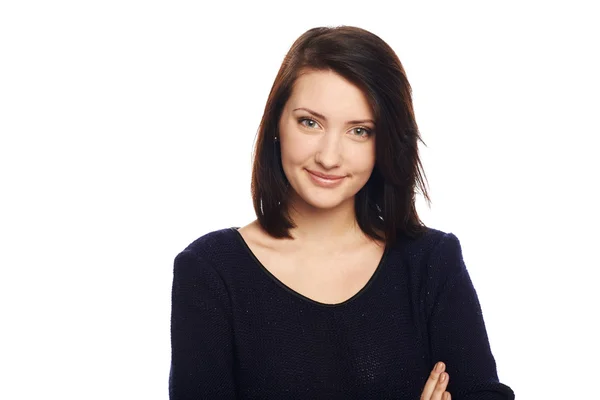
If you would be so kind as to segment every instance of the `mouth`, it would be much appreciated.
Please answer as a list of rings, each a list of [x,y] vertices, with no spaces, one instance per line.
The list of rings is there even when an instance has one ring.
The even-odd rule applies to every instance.
[[[316,185],[329,188],[337,186],[344,180],[345,176],[337,176],[325,175],[308,170],[307,171],[311,179]]]
[[[318,177],[329,180],[332,180],[344,178],[344,176],[338,175],[331,175],[322,173],[315,171],[309,170],[307,169],[308,172]]]

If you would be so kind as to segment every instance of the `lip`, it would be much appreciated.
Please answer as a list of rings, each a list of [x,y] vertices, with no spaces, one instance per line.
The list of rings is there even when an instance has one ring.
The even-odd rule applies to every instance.
[[[339,179],[343,178],[344,176],[335,175],[331,175],[325,174],[315,171],[309,170],[307,168],[307,171],[314,175],[315,175],[324,179],[332,180]]]
[[[340,185],[343,181],[345,177],[341,176],[341,177],[338,176],[337,178],[331,179],[324,178],[316,174],[309,170],[307,170],[312,181],[314,183],[319,186],[327,188],[332,188]]]

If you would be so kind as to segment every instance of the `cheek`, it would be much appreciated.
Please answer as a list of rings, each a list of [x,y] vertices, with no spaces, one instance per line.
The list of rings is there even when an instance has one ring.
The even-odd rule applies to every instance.
[[[281,152],[284,164],[302,164],[306,163],[307,159],[311,157],[314,152],[310,141],[305,136],[304,138],[297,134],[292,133],[285,137],[281,144]]]
[[[352,167],[356,173],[361,174],[370,174],[375,165],[375,154],[374,149],[356,149],[358,150],[347,155],[347,159],[352,163]]]

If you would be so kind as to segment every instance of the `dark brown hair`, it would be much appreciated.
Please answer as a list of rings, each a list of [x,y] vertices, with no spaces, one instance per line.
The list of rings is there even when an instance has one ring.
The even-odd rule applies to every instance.
[[[424,176],[418,152],[418,140],[425,144],[420,136],[414,114],[412,102],[412,91],[401,63],[394,51],[378,36],[361,28],[349,26],[311,28],[293,43],[278,72],[268,98],[258,132],[254,155],[251,189],[254,207],[259,223],[271,236],[292,238],[288,230],[295,227],[288,213],[288,194],[289,184],[282,169],[279,143],[273,139],[278,136],[279,122],[283,109],[292,92],[295,81],[304,71],[333,71],[360,88],[370,104],[375,119],[376,151],[375,167],[368,181],[355,196],[355,211],[358,225],[365,234],[376,240],[384,240],[389,247],[396,242],[399,233],[413,238],[425,232],[426,227],[418,216],[415,205],[415,190],[418,186],[430,206],[431,201],[425,187]]]

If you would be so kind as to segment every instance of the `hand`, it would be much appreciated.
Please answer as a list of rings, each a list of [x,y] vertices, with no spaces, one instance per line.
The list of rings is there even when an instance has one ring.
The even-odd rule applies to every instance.
[[[451,400],[451,394],[445,390],[449,380],[449,375],[445,371],[445,364],[441,362],[438,362],[432,371],[425,385],[421,395],[420,400]],[[439,370],[435,368],[440,366]]]

